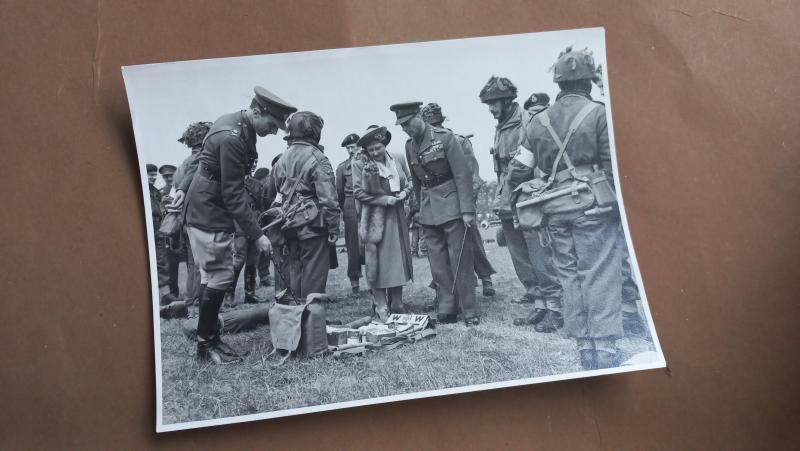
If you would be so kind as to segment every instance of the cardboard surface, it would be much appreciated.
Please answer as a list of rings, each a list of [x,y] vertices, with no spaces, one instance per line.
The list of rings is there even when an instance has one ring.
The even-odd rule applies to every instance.
[[[63,2],[22,1],[0,3],[0,190],[3,194],[0,286],[3,290],[3,362],[0,366],[0,447],[11,449],[61,448],[108,449],[371,448],[406,447],[406,440],[387,441],[387,437],[413,437],[416,448],[722,449],[793,448],[800,439],[800,378],[798,308],[800,232],[797,227],[800,186],[797,28],[800,6],[792,1],[760,2],[479,2]],[[593,26],[605,26],[618,158],[631,233],[668,369],[404,402],[185,432],[155,435],[153,352],[145,230],[135,148],[120,65],[528,32]]]

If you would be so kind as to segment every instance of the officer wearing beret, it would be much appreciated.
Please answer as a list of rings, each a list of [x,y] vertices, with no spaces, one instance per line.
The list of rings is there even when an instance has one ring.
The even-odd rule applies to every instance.
[[[336,192],[333,169],[319,144],[324,123],[322,118],[312,112],[304,111],[294,114],[289,121],[287,137],[288,147],[272,169],[272,181],[275,190],[280,193],[285,222],[282,232],[283,243],[275,243],[284,259],[288,259],[288,279],[295,296],[305,299],[310,293],[324,293],[331,261],[331,253],[338,237],[340,211]]]
[[[484,296],[494,296],[495,292],[492,282],[491,276],[496,272],[489,261],[484,248],[477,221],[475,221],[469,229],[470,235],[469,240],[473,247],[474,259],[474,270],[477,276],[482,282]],[[483,182],[479,175],[479,166],[473,150],[472,144],[468,137],[458,134],[454,134],[464,152],[468,164],[473,175],[473,189],[475,196],[474,201],[476,205],[479,191]],[[442,125],[445,118],[442,114],[441,107],[436,103],[429,103],[422,108],[422,117],[425,122],[435,127],[444,128]]]
[[[271,244],[258,225],[256,214],[248,200],[244,179],[251,169],[257,157],[256,144],[257,136],[264,137],[286,127],[286,120],[297,108],[262,87],[257,87],[249,109],[225,115],[216,120],[205,137],[196,172],[186,193],[185,219],[194,258],[201,270],[202,293],[198,322],[198,358],[220,364],[232,363],[240,360],[242,355],[221,341],[216,319],[226,291],[234,282],[233,251],[233,236],[237,224],[248,239],[253,240],[261,251],[271,252]],[[180,203],[182,190],[177,190],[175,203]]]
[[[576,340],[583,369],[609,368],[617,365],[616,339],[623,336],[621,307],[622,273],[622,252],[620,248],[620,218],[614,206],[613,169],[604,105],[591,99],[592,82],[598,76],[591,52],[585,49],[578,51],[568,48],[559,57],[553,68],[553,81],[558,84],[560,91],[551,107],[525,121],[521,146],[509,165],[508,180],[512,188],[531,180],[521,188],[530,193],[550,188],[555,190],[589,181],[594,188],[542,203],[546,231],[552,240],[556,270],[564,290],[564,309],[565,331]],[[604,184],[611,198],[601,204],[600,191]]]
[[[353,193],[353,163],[358,154],[358,142],[360,138],[358,134],[352,133],[346,136],[340,145],[348,151],[349,158],[337,166],[336,173],[336,191],[344,223],[345,239],[345,245],[348,258],[347,274],[350,280],[351,289],[354,294],[359,292],[359,280],[361,276],[361,267],[358,230],[359,217]]]
[[[212,125],[212,122],[196,122],[190,124],[178,140],[181,143],[190,149],[190,155],[183,160],[176,170],[173,177],[174,186],[181,186],[187,178],[190,182],[197,168],[197,158],[202,148],[202,143],[205,136]],[[186,257],[187,277],[186,281],[185,294],[189,305],[199,304],[200,296],[200,271],[194,260],[185,225],[182,228],[182,242],[184,247],[183,252]]]
[[[416,203],[412,210],[419,210],[419,221],[424,229],[433,281],[437,287],[439,322],[450,323],[457,321],[458,306],[460,306],[466,325],[479,325],[479,315],[475,300],[475,284],[473,246],[469,245],[468,230],[475,218],[475,209],[473,187],[473,175],[463,151],[455,135],[448,130],[426,124],[420,115],[421,102],[393,104],[390,108],[397,115],[397,123],[410,138],[406,143],[406,158],[410,168]]]
[[[527,292],[518,302],[535,304],[528,318],[517,319],[516,324],[534,325],[536,331],[542,333],[551,333],[563,326],[561,307],[562,290],[553,266],[552,251],[549,246],[543,246],[536,232],[522,231],[515,227],[510,202],[510,189],[507,185],[507,177],[508,165],[518,148],[523,135],[522,130],[523,120],[530,116],[514,100],[517,96],[517,87],[507,78],[492,76],[479,93],[480,100],[487,105],[490,112],[497,121],[494,143],[492,150],[498,182],[493,209],[501,221],[501,226],[516,274]]]
[[[546,93],[534,93],[523,103],[523,108],[531,114],[535,114],[540,112],[545,109],[549,106],[550,98]]]

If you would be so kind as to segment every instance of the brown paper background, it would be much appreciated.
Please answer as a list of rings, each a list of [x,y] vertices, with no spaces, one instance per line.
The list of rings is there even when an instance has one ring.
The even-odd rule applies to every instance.
[[[390,1],[163,2],[155,1],[1,1],[0,6],[0,211],[2,312],[0,366],[0,447],[12,449],[59,448],[83,449],[400,448],[413,448],[718,449],[797,448],[800,435],[798,266],[799,125],[800,3],[791,1],[659,1],[442,2]],[[541,31],[594,26],[605,26],[617,151],[630,227],[668,369],[388,404],[184,432],[156,434],[152,324],[143,206],[132,130],[120,65]]]

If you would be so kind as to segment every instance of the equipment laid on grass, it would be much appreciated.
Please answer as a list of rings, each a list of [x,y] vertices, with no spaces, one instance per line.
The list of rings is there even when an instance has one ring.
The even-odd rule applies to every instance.
[[[406,343],[413,343],[436,335],[429,315],[407,314],[391,314],[385,323],[374,321],[356,328],[345,326],[327,326],[328,349],[336,359],[354,355],[364,355],[367,350],[389,350],[394,349]]]

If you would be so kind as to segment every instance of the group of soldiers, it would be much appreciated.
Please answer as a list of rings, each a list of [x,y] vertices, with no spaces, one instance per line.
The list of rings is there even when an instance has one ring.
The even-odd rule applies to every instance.
[[[371,227],[353,191],[370,156],[359,147],[359,134],[348,134],[341,143],[350,156],[334,171],[320,143],[324,120],[313,112],[301,111],[265,88],[257,87],[250,108],[223,116],[214,123],[192,123],[180,139],[193,153],[179,166],[148,167],[154,227],[168,214],[177,215],[181,228],[177,238],[160,236],[157,245],[159,291],[166,308],[176,300],[178,256],[182,247],[190,273],[186,297],[198,302],[197,356],[218,364],[234,363],[244,355],[221,341],[217,314],[245,268],[245,302],[255,302],[255,271],[261,275],[261,284],[269,285],[268,262],[274,262],[276,292],[281,287],[299,298],[325,291],[329,269],[336,266],[335,246],[343,220],[348,276],[353,293],[359,293],[364,257],[363,229]],[[543,225],[532,227],[519,223],[516,204],[520,192],[529,193],[580,180],[589,171],[603,170],[613,187],[613,173],[604,105],[591,99],[592,84],[600,80],[590,51],[566,49],[552,68],[560,91],[551,107],[548,94],[535,93],[521,106],[516,102],[517,88],[508,78],[491,77],[478,95],[497,122],[491,155],[498,184],[492,208],[498,219],[516,274],[526,293],[512,302],[531,305],[529,313],[513,322],[544,334],[564,329],[575,341],[584,370],[617,366],[616,340],[626,334],[641,334],[644,328],[636,306],[640,295],[633,281],[617,208],[592,208],[593,204],[547,209]],[[481,324],[474,291],[480,278],[484,297],[496,295],[491,276],[496,273],[487,257],[476,219],[477,190],[481,184],[476,157],[468,136],[457,135],[445,126],[441,107],[437,103],[407,102],[389,106],[407,137],[403,167],[412,188],[406,207],[413,253],[428,257],[438,323],[455,323],[460,316],[468,327]],[[287,150],[273,159],[271,171],[257,168],[256,138],[276,134],[279,129],[286,131]],[[159,192],[153,185],[158,171],[166,184]],[[537,179],[547,186],[530,188]],[[369,126],[368,136],[379,127]]]

